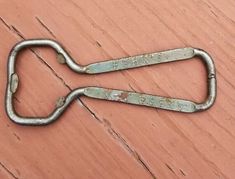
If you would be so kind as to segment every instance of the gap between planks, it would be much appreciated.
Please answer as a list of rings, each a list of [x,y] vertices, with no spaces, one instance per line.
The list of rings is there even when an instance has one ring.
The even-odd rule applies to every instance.
[[[0,166],[14,179],[19,179],[8,167],[1,162],[0,161]]]

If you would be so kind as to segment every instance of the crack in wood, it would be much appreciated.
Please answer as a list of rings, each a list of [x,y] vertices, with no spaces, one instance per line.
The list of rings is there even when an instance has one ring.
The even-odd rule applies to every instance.
[[[176,174],[172,168],[166,163],[165,164],[165,165],[175,176]]]
[[[20,37],[21,39],[25,39],[25,37],[23,35],[15,26],[11,25],[11,27],[14,33]]]
[[[107,119],[103,119],[102,122],[103,126],[114,139],[117,140],[120,145],[125,148],[132,157],[147,171],[153,179],[155,179],[157,178],[153,172],[152,172],[150,168],[138,152],[133,149],[126,141],[121,135],[121,134],[116,131],[111,125],[111,124]]]
[[[0,20],[5,27],[9,30],[11,30],[11,28],[1,16],[0,19]]]
[[[31,49],[30,49],[35,56],[47,67],[48,67],[53,74],[61,81],[63,85],[71,91],[72,89],[72,87],[71,89],[67,83],[66,85],[66,83],[62,77],[56,73],[56,72],[45,60],[45,59],[40,56],[35,50]]]
[[[97,41],[94,42],[96,43],[98,47],[102,47],[102,45]]]
[[[21,103],[19,99],[15,96],[13,98],[16,102]]]
[[[45,28],[48,33],[49,31],[49,34],[55,38],[56,38],[56,37],[52,30],[43,22],[40,18],[36,16],[35,18],[43,28]]]
[[[111,124],[107,119],[103,119],[103,120],[98,117],[95,112],[92,111],[82,100],[78,98],[78,99],[82,104],[89,112],[93,117],[95,119],[101,124],[103,128],[107,130],[107,131],[121,146],[122,147],[139,163],[150,175],[153,179],[155,179],[157,178],[155,174],[152,172],[150,168],[141,156],[133,149],[130,146],[126,141],[121,135],[121,134],[116,131],[116,130],[112,128]]]
[[[179,169],[180,173],[184,176],[186,176],[186,173],[181,169]]]
[[[21,141],[21,137],[20,139],[19,135],[17,135],[14,131],[13,134],[16,138],[17,140]]]
[[[0,165],[12,178],[16,179],[20,179],[9,169],[1,162],[0,161]]]
[[[22,39],[25,39],[23,35],[15,26],[11,25],[10,25],[1,17],[0,16],[0,20],[2,23],[7,29],[15,34]]]
[[[117,47],[115,48],[117,48],[127,56],[130,56],[124,48],[119,44],[117,40],[113,38],[111,34],[96,23],[90,16],[86,14],[82,8],[75,2],[73,1],[69,1],[69,3],[73,4],[78,10],[79,8],[79,11],[89,22],[92,27],[108,37],[113,45]],[[136,43],[135,45],[137,45]]]
[[[207,163],[213,170],[218,172],[223,178],[229,178],[224,174],[222,172],[222,170],[221,172],[215,163],[214,163],[210,160],[204,155],[199,151],[201,150],[198,150],[194,143],[189,139],[187,135],[185,135],[185,133],[180,130],[171,120],[170,122],[170,118],[166,117],[166,114],[165,116],[167,120],[168,118],[169,123],[165,123],[168,124],[166,125],[170,127],[177,133],[181,136],[181,138],[185,139],[186,142],[187,140],[188,146],[189,144],[191,148],[200,156],[201,156],[201,159]],[[195,122],[194,124],[196,125]]]

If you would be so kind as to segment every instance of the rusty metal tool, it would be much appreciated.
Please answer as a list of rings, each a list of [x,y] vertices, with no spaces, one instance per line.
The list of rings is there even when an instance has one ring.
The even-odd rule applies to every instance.
[[[212,106],[215,101],[216,95],[216,75],[214,63],[212,59],[208,53],[200,49],[188,47],[189,48],[181,48],[160,52],[141,55],[94,63],[86,66],[78,65],[69,55],[60,44],[52,40],[44,39],[34,39],[30,40],[25,40],[18,43],[13,47],[9,55],[8,62],[8,78],[5,101],[7,114],[12,121],[18,124],[27,125],[45,125],[57,120],[73,100],[82,95],[93,98],[106,100],[151,107],[180,112],[189,113],[206,110]],[[208,95],[206,100],[201,103],[196,103],[192,101],[182,99],[178,99],[147,94],[121,90],[109,89],[98,87],[86,87],[74,89],[66,97],[60,98],[60,103],[50,115],[45,117],[22,117],[16,113],[13,104],[13,96],[17,89],[19,81],[19,77],[15,71],[15,64],[18,53],[25,48],[35,47],[36,46],[48,46],[53,48],[58,54],[60,63],[66,64],[70,69],[78,73],[92,74],[96,74],[121,70],[146,66],[157,64],[191,59],[194,57],[199,57],[204,63],[207,69],[208,89]]]

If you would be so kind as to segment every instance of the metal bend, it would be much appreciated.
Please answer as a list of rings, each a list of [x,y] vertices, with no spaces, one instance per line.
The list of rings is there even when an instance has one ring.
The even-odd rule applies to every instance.
[[[207,69],[208,79],[208,92],[206,101],[202,102],[204,103],[196,104],[196,106],[195,106],[197,111],[205,110],[209,108],[214,104],[216,97],[217,90],[216,87],[217,86],[216,81],[216,72],[214,63],[212,59],[208,53],[201,49],[196,49],[195,47],[194,52],[195,56],[197,56],[201,58],[206,65]]]
[[[18,43],[13,47],[9,55],[8,60],[8,81],[7,85],[5,105],[7,114],[12,121],[18,124],[29,125],[43,125],[48,124],[52,122],[58,118],[64,111],[71,102],[78,96],[82,95],[84,91],[84,89],[83,88],[74,90],[70,94],[69,93],[65,99],[64,104],[61,106],[56,108],[49,116],[45,117],[22,117],[18,115],[15,111],[13,104],[13,96],[17,89],[19,81],[19,78],[15,71],[15,67],[16,61],[17,56],[20,51],[28,47],[37,46],[49,46],[53,48],[57,53],[62,55],[65,60],[65,63],[74,71],[82,73],[84,72],[84,67],[80,66],[74,62],[74,61],[61,46],[56,42],[52,40],[42,39],[37,39],[35,40],[25,40]]]
[[[45,117],[22,117],[16,113],[13,104],[13,93],[9,90],[8,90],[6,98],[7,98],[6,103],[6,108],[7,114],[11,120],[15,123],[23,125],[46,125],[55,121],[66,109],[72,102],[74,100],[79,96],[83,95],[84,91],[85,88],[81,88],[79,89],[75,89],[64,98],[62,98],[61,105],[56,107],[53,112],[49,115]]]
[[[14,70],[15,60],[18,53],[22,50],[29,47],[46,46],[48,46],[54,49],[58,54],[59,55],[61,55],[64,60],[65,61],[63,61],[59,63],[64,63],[72,70],[79,73],[84,73],[85,71],[85,67],[78,65],[64,49],[59,43],[53,40],[47,39],[31,39],[27,40],[24,40],[16,44],[12,49],[9,56],[9,65],[8,67],[12,70]]]

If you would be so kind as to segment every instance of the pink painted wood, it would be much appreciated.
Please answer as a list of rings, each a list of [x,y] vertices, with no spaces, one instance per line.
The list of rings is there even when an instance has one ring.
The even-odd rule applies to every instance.
[[[234,75],[235,65],[235,2],[231,0],[205,1],[191,1],[119,0],[55,1],[51,0],[31,1],[24,1],[8,0],[0,3],[0,103],[0,178],[143,178],[235,178],[235,79]],[[12,46],[24,38],[48,38],[57,40],[64,45],[74,59],[80,64],[85,64],[127,56],[188,46],[203,48],[214,58],[217,69],[218,87],[218,97],[214,106],[208,111],[192,114],[186,114],[84,98],[74,103],[58,121],[46,127],[26,127],[13,124],[6,115],[4,108],[4,99],[7,68],[7,56]],[[166,64],[93,76],[76,74],[56,61],[54,52],[50,49],[36,48],[36,52],[40,58],[28,50],[20,55],[17,64],[17,70],[20,76],[20,86],[15,99],[15,105],[18,113],[25,115],[47,115],[54,107],[57,97],[65,95],[73,88],[90,85],[129,90],[185,98],[202,102],[206,94],[205,70],[200,61],[196,60]]]

